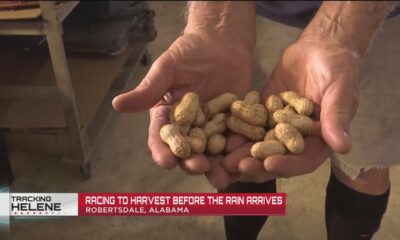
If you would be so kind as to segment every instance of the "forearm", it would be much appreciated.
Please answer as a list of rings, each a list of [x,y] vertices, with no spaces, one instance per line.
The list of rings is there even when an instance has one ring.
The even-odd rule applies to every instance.
[[[360,2],[344,1],[335,2],[325,1],[321,6],[316,15],[303,32],[300,38],[306,40],[318,40],[338,43],[356,52],[362,57],[365,53],[371,41],[374,34],[379,28],[380,25],[390,11],[394,8],[395,2]]]
[[[255,44],[255,2],[233,2],[223,1],[219,2],[197,1],[193,1],[189,3],[188,9],[187,24],[184,31],[184,34],[195,33],[207,37],[219,38],[228,42],[241,44],[252,50]]]

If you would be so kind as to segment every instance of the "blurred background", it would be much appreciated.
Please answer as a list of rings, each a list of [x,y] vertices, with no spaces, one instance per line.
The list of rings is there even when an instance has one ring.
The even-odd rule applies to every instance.
[[[149,120],[148,112],[127,114],[112,113],[106,120],[100,136],[93,146],[90,157],[90,165],[82,164],[82,170],[87,179],[83,181],[82,174],[76,164],[70,164],[71,159],[48,154],[14,151],[10,153],[11,164],[15,178],[11,188],[13,192],[195,192],[215,192],[203,176],[188,176],[178,168],[171,170],[163,170],[154,164],[147,146],[147,128]],[[68,218],[32,220],[26,219],[12,219],[11,236],[13,240],[87,239],[110,240],[145,239],[224,239],[224,234],[222,217],[68,217]],[[293,178],[278,180],[278,191],[287,193],[287,214],[283,217],[271,217],[260,234],[260,239],[275,239],[280,240],[295,239],[302,240],[325,239],[324,208],[325,187],[329,176],[329,161],[326,161],[318,170],[311,174]],[[124,91],[135,87],[147,72],[150,61],[163,53],[180,34],[184,26],[184,9],[186,2],[150,2],[148,8],[155,11],[154,24],[158,36],[151,42],[154,32],[150,32],[145,40],[136,38],[136,42],[148,42],[147,49],[141,45],[141,64],[136,64],[135,71],[130,75]],[[296,39],[301,30],[257,17],[257,44],[255,52],[254,79],[253,89],[261,89],[283,50]],[[390,54],[391,48],[400,42],[400,17],[395,17],[385,23],[375,40],[375,44],[369,52],[362,75],[379,80],[385,75],[394,74],[390,69],[400,62],[400,54]],[[400,238],[400,205],[400,167],[391,168],[392,184],[389,205],[381,227],[374,240],[394,240]],[[77,72],[85,70],[79,69],[83,49],[91,55],[87,58],[98,59],[93,49],[88,49],[76,40],[89,37],[85,35],[75,35],[69,31],[68,48],[76,51],[67,52],[67,58],[71,57],[77,66]],[[124,39],[120,38],[118,47],[108,49],[106,54],[119,58],[125,54]],[[2,120],[6,125],[8,116],[19,103],[14,102],[0,110]],[[94,84],[82,89],[76,95],[84,97],[92,94]],[[23,125],[29,123],[26,118],[19,125],[7,128],[5,135],[13,133],[13,129],[26,129]],[[91,76],[89,72],[82,73],[84,79],[96,80],[96,76],[107,74],[101,72]],[[108,64],[109,60],[102,59],[94,68],[94,73]],[[372,59],[386,58],[382,67],[373,64]],[[110,107],[112,96],[118,92],[112,92],[106,99],[106,106]],[[51,123],[56,127],[60,124],[66,124],[57,118]],[[43,116],[34,123],[39,125],[49,117]],[[40,134],[55,131],[40,127]],[[44,147],[59,151],[52,144]],[[71,71],[72,77],[80,74]],[[83,120],[94,116],[82,116]],[[24,141],[17,146],[29,144]],[[29,118],[38,113],[33,111]],[[25,133],[19,130],[16,135]],[[55,142],[64,140],[57,138]],[[118,81],[114,85],[118,87]]]

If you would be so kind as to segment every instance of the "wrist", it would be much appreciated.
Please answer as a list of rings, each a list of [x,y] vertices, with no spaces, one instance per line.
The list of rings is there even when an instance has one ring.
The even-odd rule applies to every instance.
[[[348,49],[359,55],[361,58],[365,54],[375,33],[387,15],[393,7],[394,3],[370,2],[324,2],[314,18],[300,36],[301,41],[314,41],[325,42],[328,44],[335,44]]]
[[[255,45],[255,2],[215,2],[193,1],[188,4],[187,24],[182,34],[194,34],[203,38],[224,41],[228,43],[238,44],[252,51]]]

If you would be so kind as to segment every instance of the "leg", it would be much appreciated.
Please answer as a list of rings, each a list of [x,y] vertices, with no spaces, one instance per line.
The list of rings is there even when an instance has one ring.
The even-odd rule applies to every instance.
[[[325,214],[328,240],[364,240],[371,239],[373,235],[379,228],[381,220],[385,211],[388,200],[390,183],[389,182],[389,169],[371,169],[365,172],[364,171],[358,176],[356,180],[352,180],[347,176],[338,168],[333,165],[330,179],[327,187],[326,202],[326,216]]]
[[[224,216],[224,221],[226,236],[226,240],[256,240],[258,234],[269,216]],[[229,185],[228,187],[220,191],[224,193],[255,193],[276,192],[276,186],[275,179],[267,182],[259,184],[255,183],[244,183],[240,182]]]

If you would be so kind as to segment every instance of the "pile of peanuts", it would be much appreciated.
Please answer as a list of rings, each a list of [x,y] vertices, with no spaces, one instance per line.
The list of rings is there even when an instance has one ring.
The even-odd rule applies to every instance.
[[[266,100],[265,104],[260,104],[260,94],[256,91],[250,91],[243,100],[238,100],[234,94],[224,93],[210,100],[201,106],[198,95],[193,92],[186,93],[179,102],[172,106],[170,113],[170,122],[162,127],[160,131],[161,138],[176,156],[183,159],[189,158],[193,154],[206,153],[213,155],[221,153],[225,150],[227,129],[243,136],[255,142],[250,151],[251,155],[256,158],[262,160],[271,155],[282,155],[288,153],[299,154],[303,152],[305,147],[304,138],[310,134],[314,123],[310,116],[313,111],[313,104],[311,100],[300,96],[296,92],[290,91],[283,92],[278,95],[270,95]]]

